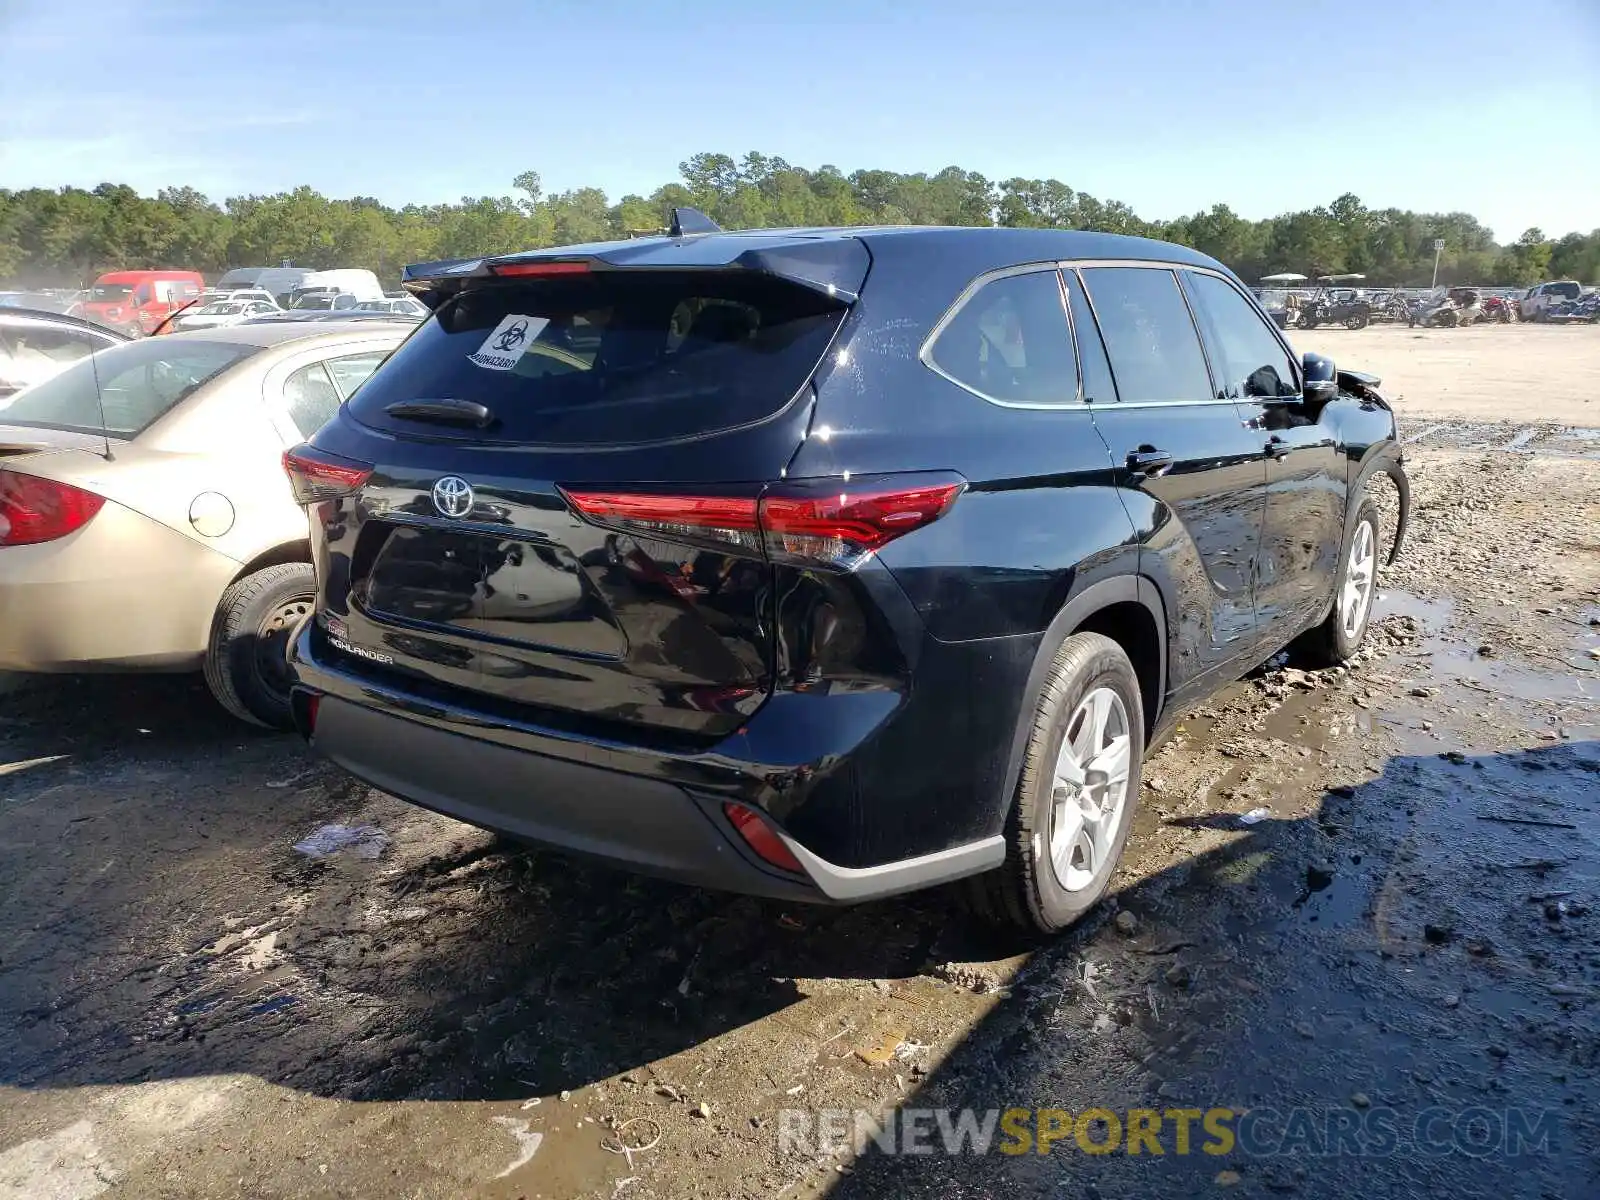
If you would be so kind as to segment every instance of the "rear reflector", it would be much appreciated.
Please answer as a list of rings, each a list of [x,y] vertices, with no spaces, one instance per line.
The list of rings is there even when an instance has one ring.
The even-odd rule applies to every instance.
[[[348,495],[360,489],[372,475],[372,465],[337,456],[303,443],[283,453],[282,464],[291,484],[297,503],[304,505]]]
[[[537,262],[490,263],[489,269],[492,274],[498,277],[541,277],[586,274],[590,272],[590,263],[579,261],[549,261]]]
[[[867,480],[841,484],[830,481],[780,485],[781,491],[757,499],[753,497],[607,492],[564,492],[571,507],[591,522],[651,537],[715,545],[719,548],[764,553],[771,558],[850,570],[894,539],[934,521],[948,511],[966,484],[957,476],[941,475]]]
[[[85,526],[101,509],[105,502],[103,497],[64,483],[7,470],[0,470],[0,547],[46,543],[66,536]]]
[[[784,870],[804,874],[801,865],[791,850],[764,819],[751,809],[735,803],[724,803],[723,808],[725,814],[743,840],[758,856],[769,864]]]

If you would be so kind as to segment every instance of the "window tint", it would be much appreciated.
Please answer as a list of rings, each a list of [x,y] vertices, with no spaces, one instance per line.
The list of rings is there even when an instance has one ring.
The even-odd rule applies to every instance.
[[[1050,270],[998,278],[975,291],[940,333],[931,349],[931,358],[941,371],[981,394],[1000,401],[1031,404],[1075,403],[1078,395],[1077,367],[1064,311],[1057,272]]]
[[[561,446],[625,444],[698,436],[764,419],[786,406],[813,372],[845,312],[838,302],[807,288],[752,272],[618,272],[476,288],[447,301],[355,395],[348,411],[362,422],[384,428],[411,427],[383,411],[398,400],[457,397],[482,403],[496,415],[495,438]]]
[[[106,430],[111,436],[132,437],[211,379],[260,349],[247,345],[162,337],[116,346],[80,361],[18,396],[5,411],[4,423],[98,433],[101,429],[100,410],[103,402]]]
[[[341,397],[324,364],[319,362],[296,370],[285,381],[283,390],[286,407],[292,421],[303,437],[309,438],[337,414],[341,401]]]
[[[1207,400],[1211,395],[1211,385],[1197,333],[1173,273],[1163,268],[1085,268],[1082,273],[1097,315],[1122,402]]]
[[[1220,391],[1226,398],[1295,397],[1299,395],[1291,358],[1251,305],[1229,284],[1216,276],[1185,272],[1185,281],[1206,334]]]
[[[325,364],[343,398],[347,399],[377,368],[388,354],[386,350],[343,356],[328,360]]]
[[[1117,391],[1101,336],[1081,283],[1075,272],[1069,271],[1063,274],[1069,297],[1085,401],[1089,403],[1113,403],[1118,399]]]

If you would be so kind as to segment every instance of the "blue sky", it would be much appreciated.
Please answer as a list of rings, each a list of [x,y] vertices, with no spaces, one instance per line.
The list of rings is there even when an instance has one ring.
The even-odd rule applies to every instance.
[[[871,0],[701,0],[526,0],[0,0],[0,187],[126,182],[143,191],[189,182],[216,198],[310,184],[330,195],[369,194],[394,204],[508,193],[517,172],[539,170],[549,191],[598,184],[614,199],[676,178],[678,163],[697,150],[764,151],[800,165],[933,171],[955,163],[993,177],[1052,177],[1151,217],[1172,217],[1223,201],[1250,218],[1326,202],[1348,188],[1374,206],[1470,210],[1507,241],[1532,224],[1551,234],[1600,226],[1600,0],[1053,0],[930,0],[920,5]]]

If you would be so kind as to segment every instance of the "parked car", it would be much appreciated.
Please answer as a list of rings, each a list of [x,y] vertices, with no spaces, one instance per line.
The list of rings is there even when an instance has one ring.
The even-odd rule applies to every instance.
[[[202,670],[222,706],[245,720],[277,727],[288,723],[287,631],[314,595],[305,520],[283,479],[279,461],[285,449],[313,433],[400,340],[403,330],[374,322],[336,326],[237,326],[118,344],[18,394],[0,413],[0,671]]]
[[[348,323],[352,321],[382,321],[415,324],[419,318],[390,312],[366,310],[359,308],[343,308],[339,309],[299,309],[283,310],[249,318],[250,323],[315,322]]]
[[[1378,470],[1404,485],[1393,414],[1374,381],[1312,354],[1301,360],[1229,270],[1189,248],[1114,235],[1033,228],[719,231],[696,213],[673,223],[708,232],[411,268],[406,282],[434,311],[332,421],[284,460],[311,523],[319,595],[291,644],[296,721],[315,749],[377,787],[470,822],[694,883],[790,899],[853,902],[967,877],[981,911],[1046,931],[1071,923],[1103,894],[1134,820],[1144,749],[1191,707],[1293,641],[1321,662],[1347,661],[1366,637],[1381,546],[1367,483]]]
[[[128,341],[126,336],[92,323],[51,312],[5,307],[0,309],[0,413],[11,397],[22,389],[52,377],[93,353]]]
[[[200,273],[189,271],[134,270],[107,273],[97,279],[82,307],[83,318],[134,336],[150,332],[177,309],[199,298],[205,287]]]
[[[1582,286],[1576,281],[1567,280],[1541,283],[1530,288],[1520,297],[1519,306],[1522,319],[1535,322],[1543,322],[1549,318],[1552,309],[1564,303],[1577,301],[1582,293]]]
[[[289,307],[295,307],[300,297],[307,293],[346,295],[354,297],[356,301],[381,299],[385,295],[373,271],[362,269],[333,269],[308,273],[292,292]]]
[[[385,312],[422,319],[428,315],[428,308],[409,296],[389,297],[378,300],[367,300],[359,302],[355,307],[360,311]]]
[[[357,309],[361,302],[355,295],[330,288],[316,288],[297,291],[288,307],[292,310],[329,310],[344,311]]]
[[[0,293],[0,308],[17,308],[49,313],[65,314],[75,302],[74,294],[55,291],[22,291]]]
[[[243,267],[232,269],[222,275],[215,286],[219,291],[231,291],[248,288],[266,291],[281,306],[286,306],[295,288],[299,287],[311,272],[309,268],[281,267]]]
[[[282,311],[272,300],[254,299],[250,300],[220,300],[182,310],[166,324],[165,331],[171,333],[210,328],[220,328],[238,324],[253,317],[263,316]]]

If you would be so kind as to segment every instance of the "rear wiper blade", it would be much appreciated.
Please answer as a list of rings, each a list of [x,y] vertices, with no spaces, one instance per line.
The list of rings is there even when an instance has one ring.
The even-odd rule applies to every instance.
[[[392,417],[443,423],[460,424],[483,428],[493,424],[496,418],[489,408],[480,403],[453,398],[396,401],[385,408],[385,412]]]

